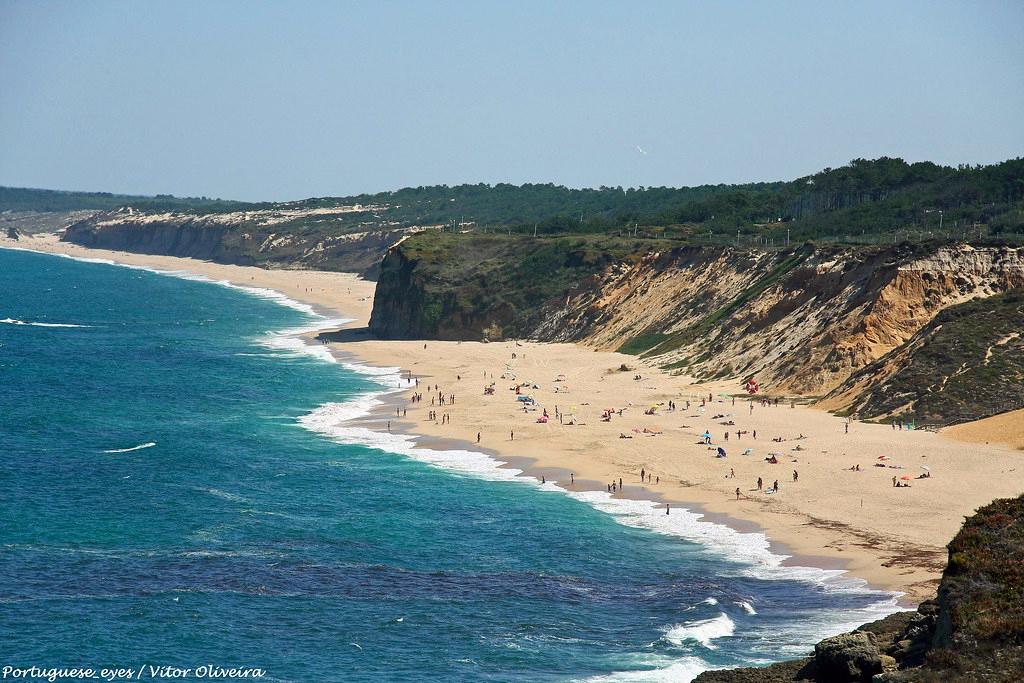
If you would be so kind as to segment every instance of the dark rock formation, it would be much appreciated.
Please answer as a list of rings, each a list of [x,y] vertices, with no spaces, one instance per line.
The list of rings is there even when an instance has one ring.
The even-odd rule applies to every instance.
[[[869,681],[873,675],[883,671],[881,656],[873,633],[864,631],[856,631],[821,640],[815,647],[814,660],[817,666],[817,675],[840,683]]]

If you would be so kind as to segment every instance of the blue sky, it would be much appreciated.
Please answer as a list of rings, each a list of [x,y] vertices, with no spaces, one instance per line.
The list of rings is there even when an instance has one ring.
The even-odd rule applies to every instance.
[[[28,2],[0,0],[0,184],[150,194],[204,195],[253,200],[348,194],[417,185],[470,182],[552,182],[574,186],[686,185],[792,178],[860,157],[893,156],[946,163],[987,163],[1024,155],[1024,2],[364,2]]]

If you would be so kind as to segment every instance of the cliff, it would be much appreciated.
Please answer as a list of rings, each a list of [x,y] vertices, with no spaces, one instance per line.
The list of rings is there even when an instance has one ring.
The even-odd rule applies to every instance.
[[[914,377],[903,393],[927,391],[921,383],[930,372],[929,383],[948,381],[962,368],[925,362],[921,354],[940,354],[957,327],[937,336],[920,337],[940,312],[976,299],[980,301],[1024,285],[1024,250],[1003,246],[935,245],[872,247],[801,246],[782,250],[756,250],[725,247],[679,247],[667,242],[582,238],[527,238],[428,234],[407,240],[389,251],[383,262],[370,328],[376,335],[389,338],[494,339],[503,337],[576,342],[599,349],[637,354],[646,363],[708,379],[736,379],[756,377],[768,393],[826,397],[824,407],[859,412],[861,417],[885,417],[907,413],[914,406],[878,398],[878,377]],[[977,361],[978,378],[1004,367],[1016,372],[1019,343],[1011,335],[1014,316],[1009,308],[998,324],[978,324],[975,344],[990,348],[987,363]],[[967,418],[1011,409],[995,399],[951,412],[928,410],[931,419]],[[980,302],[957,313],[958,326],[970,326],[987,308]],[[878,370],[877,362],[897,352],[902,359]],[[961,376],[949,388],[973,386],[971,377]]]
[[[70,224],[64,231],[63,240],[89,247],[196,258],[231,264],[270,267],[294,267],[356,272],[371,278],[375,276],[382,256],[387,248],[411,230],[382,225],[374,220],[353,222],[350,216],[371,213],[376,207],[358,207],[324,209],[261,210],[203,214],[195,213],[163,213],[141,212],[128,208],[94,214]]]
[[[847,406],[848,411],[867,416],[898,416],[921,424],[971,421],[1024,407],[1024,289],[1018,288],[1002,294],[981,298],[943,309],[905,344],[853,374],[822,402]]]
[[[850,633],[825,639],[816,645],[813,656],[760,668],[711,671],[700,674],[694,683],[783,683],[793,681],[844,683],[848,681],[876,681],[880,683],[969,682],[1009,683],[1024,680],[1024,496],[994,501],[969,518],[948,547],[949,560],[940,583],[937,598],[923,603],[916,612],[899,613],[863,626]]]

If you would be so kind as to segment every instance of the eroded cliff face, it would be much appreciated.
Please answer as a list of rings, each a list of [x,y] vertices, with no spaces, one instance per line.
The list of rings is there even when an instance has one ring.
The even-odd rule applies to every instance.
[[[772,391],[816,396],[830,392],[858,371],[906,343],[943,308],[1024,285],[1024,254],[1013,248],[974,248],[966,245],[917,254],[896,249],[868,251],[806,248],[780,253],[689,250],[680,254],[652,256],[633,266],[608,269],[597,292],[580,294],[533,333],[542,338],[579,341],[603,349],[618,349],[636,339],[646,363],[682,369],[701,378],[754,376]]]
[[[980,298],[943,308],[905,343],[853,374],[820,402],[821,407],[837,407],[859,416],[874,418],[909,417],[919,424],[941,425],[974,420],[1024,407],[1024,288],[1015,288],[1004,293]],[[1013,285],[1015,277],[1006,281]]]
[[[288,212],[280,210],[201,215],[178,213],[140,213],[129,208],[91,215],[68,226],[61,239],[85,246],[133,252],[197,258],[224,263],[273,267],[296,267],[353,272],[375,278],[384,251],[411,230],[392,227],[349,231],[337,234],[296,224],[302,221],[330,220],[335,214],[357,211],[348,207]],[[374,207],[358,207],[359,212],[369,211]]]
[[[637,353],[643,362],[692,374],[699,378],[756,378],[768,392],[820,397],[831,393],[825,407],[848,408],[867,387],[852,385],[847,393],[835,391],[855,373],[904,346],[941,311],[970,300],[987,297],[1024,285],[1024,250],[1007,247],[954,246],[865,248],[807,247],[778,252],[690,247],[648,254],[631,262],[619,260],[536,303],[538,314],[510,316],[497,305],[478,307],[456,274],[449,282],[437,282],[437,274],[398,248],[387,255],[373,315],[373,332],[386,337],[480,338],[489,324],[502,326],[505,337],[528,337],[551,341],[572,341],[602,349]]]

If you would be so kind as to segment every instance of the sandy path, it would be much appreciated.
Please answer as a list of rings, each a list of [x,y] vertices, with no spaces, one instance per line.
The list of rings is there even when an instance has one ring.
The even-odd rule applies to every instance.
[[[641,468],[661,478],[659,483],[643,485],[660,499],[682,505],[698,503],[707,511],[758,524],[782,552],[798,554],[795,562],[844,567],[878,587],[906,591],[908,604],[930,596],[946,559],[945,546],[972,510],[996,497],[1019,495],[1024,489],[1024,453],[1002,444],[968,444],[930,432],[894,431],[887,426],[853,423],[846,433],[846,421],[816,409],[800,406],[765,407],[728,396],[741,388],[732,384],[704,385],[649,369],[619,372],[621,363],[636,367],[635,357],[589,350],[569,344],[514,343],[400,342],[370,340],[360,328],[366,326],[374,285],[348,274],[248,268],[184,259],[84,249],[45,238],[23,239],[14,246],[111,260],[166,269],[182,269],[242,284],[271,288],[354,320],[331,347],[357,356],[372,364],[403,367],[421,378],[422,403],[407,403],[410,392],[398,397],[417,433],[474,443],[479,432],[482,446],[504,455],[532,457],[538,469],[568,485],[570,471],[580,480],[611,482],[622,478],[628,494],[652,497],[640,487]],[[554,416],[556,407],[582,424],[536,423],[540,412],[524,412],[510,386],[528,380],[540,388],[523,389]],[[431,406],[428,384],[457,395],[455,405]],[[910,480],[910,488],[893,488],[891,477],[922,474],[929,466],[932,478]],[[706,428],[729,457],[715,458],[715,450],[698,442]],[[443,425],[426,419],[429,410],[450,413],[451,423]],[[778,479],[779,493],[767,494],[755,488],[759,476],[767,489]],[[601,422],[602,408],[624,409],[609,422]],[[781,453],[777,466],[764,461],[770,452]],[[879,454],[890,457],[884,464],[902,468],[875,467]],[[716,397],[702,411],[699,395]],[[670,399],[679,406],[673,413],[662,405]],[[645,408],[660,405],[656,415],[644,415]],[[493,380],[495,394],[483,394]],[[642,433],[644,429],[662,432],[655,436]]]

